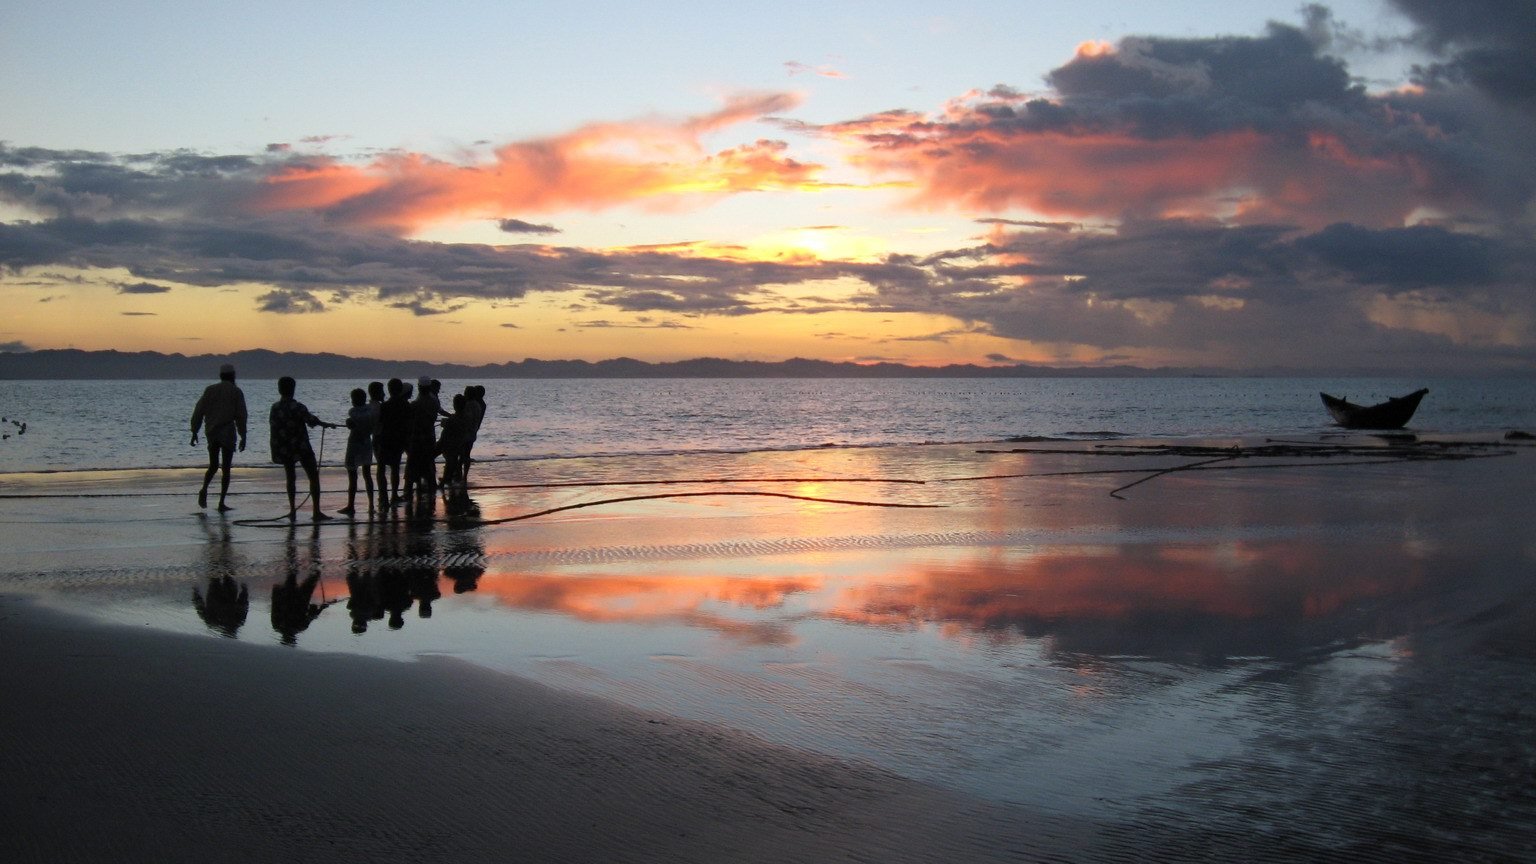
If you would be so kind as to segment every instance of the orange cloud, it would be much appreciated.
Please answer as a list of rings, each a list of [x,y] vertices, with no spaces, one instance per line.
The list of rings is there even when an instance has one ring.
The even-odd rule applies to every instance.
[[[1001,130],[947,128],[943,134],[902,137],[867,149],[853,158],[855,163],[878,174],[901,174],[917,180],[918,200],[929,205],[951,205],[974,211],[1001,212],[1017,206],[1049,216],[1080,217],[1137,210],[1150,217],[1186,210],[1216,209],[1220,198],[1246,181],[1266,146],[1263,137],[1251,131],[1228,132],[1196,141],[1189,138],[1148,139],[1113,133],[1088,134],[1052,132],[1013,135]]]
[[[1090,40],[1080,43],[1076,48],[1074,57],[1083,58],[1094,58],[1112,55],[1116,52],[1113,44],[1105,40]]]
[[[449,219],[488,218],[571,209],[593,210],[641,201],[657,207],[678,206],[685,197],[813,187],[821,166],[791,159],[783,142],[763,140],[711,153],[703,147],[701,136],[794,106],[799,98],[787,93],[734,98],[718,111],[671,124],[660,121],[594,124],[554,138],[507,144],[495,150],[488,164],[455,164],[414,153],[392,153],[360,166],[327,159],[308,159],[287,164],[270,176],[253,204],[260,211],[314,210],[339,223],[406,232]]]
[[[868,129],[845,131],[859,139],[850,161],[874,174],[908,179],[918,190],[913,200],[923,205],[995,213],[1021,208],[1050,217],[1084,218],[1133,216],[1143,218],[1231,217],[1249,222],[1284,221],[1315,229],[1342,220],[1374,225],[1399,225],[1422,205],[1435,181],[1429,171],[1411,154],[1378,155],[1362,151],[1338,136],[1313,131],[1300,143],[1245,129],[1195,136],[1149,137],[1123,131],[1020,131],[1006,127],[976,127],[966,124],[924,125],[907,122],[902,133],[898,116],[878,117]],[[1434,188],[1435,200],[1450,201],[1462,197],[1454,189]]]
[[[612,252],[653,253],[718,261],[755,262],[769,262],[785,265],[812,265],[823,262],[842,261],[875,261],[886,252],[885,244],[876,238],[853,234],[834,226],[813,226],[789,229],[759,237],[743,243],[723,243],[707,241],[695,241],[622,247],[606,250]]]
[[[371,193],[383,186],[386,181],[384,177],[360,171],[353,167],[331,161],[307,161],[289,166],[267,179],[269,185],[262,195],[259,206],[263,209],[309,209],[322,210]]]

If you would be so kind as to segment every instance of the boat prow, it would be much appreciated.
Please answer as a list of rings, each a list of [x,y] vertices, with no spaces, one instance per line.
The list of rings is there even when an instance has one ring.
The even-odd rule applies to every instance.
[[[1392,398],[1374,406],[1361,406],[1326,393],[1320,393],[1323,403],[1337,424],[1348,429],[1396,429],[1404,427],[1412,417],[1424,396],[1429,392],[1426,387],[1404,396]]]

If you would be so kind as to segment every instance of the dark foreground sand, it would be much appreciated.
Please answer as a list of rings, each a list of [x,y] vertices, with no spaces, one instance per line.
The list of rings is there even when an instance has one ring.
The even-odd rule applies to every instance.
[[[0,713],[0,804],[8,829],[0,834],[0,860],[15,861],[881,861],[1040,860],[1091,843],[1091,831],[925,787],[866,767],[769,746],[728,730],[646,714],[549,689],[440,657],[407,664],[358,657],[303,654],[278,648],[97,624],[0,594],[0,687],[5,707]]]

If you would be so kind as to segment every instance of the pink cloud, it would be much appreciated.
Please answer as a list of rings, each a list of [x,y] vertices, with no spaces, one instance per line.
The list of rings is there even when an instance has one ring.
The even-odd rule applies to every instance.
[[[458,164],[415,153],[390,153],[360,166],[328,158],[294,159],[269,176],[254,205],[261,211],[312,210],[340,223],[408,232],[449,219],[492,218],[574,209],[597,210],[635,202],[657,207],[675,207],[690,199],[769,189],[787,189],[814,182],[822,167],[792,159],[783,143],[766,139],[709,153],[701,139],[706,135],[796,106],[798,98],[790,93],[736,96],[717,111],[677,121],[658,120],[592,124],[558,137],[502,144],[485,163]]]

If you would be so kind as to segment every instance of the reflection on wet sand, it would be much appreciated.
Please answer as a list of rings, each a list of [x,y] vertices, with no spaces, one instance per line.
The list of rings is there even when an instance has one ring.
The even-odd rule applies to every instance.
[[[313,602],[313,595],[321,580],[321,549],[319,527],[314,527],[309,532],[308,557],[306,562],[301,563],[296,528],[290,530],[285,557],[286,573],[284,581],[272,586],[270,613],[272,627],[279,635],[283,645],[296,645],[298,635],[308,628],[326,609],[338,601],[325,599],[323,595],[319,603]],[[307,575],[300,579],[307,569]]]
[[[1409,547],[1361,543],[1346,551],[1295,537],[1278,540],[1216,543],[1051,546],[1027,550],[994,548],[948,555],[829,553],[776,558],[770,576],[703,575],[679,568],[654,574],[561,573],[489,572],[479,580],[479,591],[515,609],[566,615],[588,623],[671,624],[705,629],[755,644],[792,644],[797,622],[816,618],[879,628],[913,629],[932,626],[952,636],[1000,641],[1043,638],[1053,653],[1151,657],[1215,663],[1232,657],[1285,656],[1341,640],[1389,637],[1410,624],[1411,608],[1385,601],[1410,595],[1424,582],[1422,558]]]
[[[993,639],[1046,638],[1053,652],[1117,656],[1125,655],[1217,662],[1233,657],[1282,656],[1338,640],[1391,635],[1382,618],[1391,612],[1362,613],[1361,603],[1411,592],[1422,581],[1419,562],[1401,548],[1362,544],[1345,551],[1295,537],[1284,540],[1193,545],[1141,544],[1044,548],[1027,553],[998,550],[974,559],[915,565],[899,573],[843,586],[825,613],[839,620],[885,627],[915,627],[929,624]]]
[[[449,580],[454,594],[463,594],[477,591],[480,579],[485,574],[485,547],[479,530],[470,529],[447,533],[444,544],[445,562],[442,575]]]
[[[484,548],[479,529],[474,527],[480,509],[463,489],[444,495],[446,519],[441,523],[436,519],[436,498],[422,497],[407,506],[402,520],[349,526],[345,583],[348,587],[347,605],[353,634],[365,634],[371,622],[386,621],[388,630],[402,630],[412,607],[421,620],[433,617],[435,602],[443,596],[438,579],[446,578],[452,581],[455,594],[473,591],[484,569]],[[437,532],[438,524],[447,524],[449,530]]]
[[[481,528],[481,505],[465,491],[414,500],[397,519],[347,526],[345,579],[352,632],[361,634],[380,621],[390,630],[404,629],[410,618],[432,618],[444,594],[480,594],[509,609],[564,616],[588,624],[633,624],[709,631],[740,645],[795,645],[810,622],[832,622],[883,631],[931,629],[939,635],[998,643],[1034,640],[1045,655],[1072,666],[1087,656],[1156,658],[1215,665],[1234,658],[1289,657],[1328,645],[1411,633],[1428,613],[1418,598],[1432,580],[1460,570],[1450,545],[1408,528],[1346,538],[1314,527],[1335,522],[1337,496],[1257,496],[1229,477],[1184,489],[1177,511],[1148,501],[1102,506],[1101,500],[1019,509],[1042,500],[1029,481],[990,489],[966,517],[968,525],[993,528],[999,536],[1035,530],[1045,541],[985,544],[936,532],[914,533],[923,543],[909,544],[891,527],[952,524],[954,517],[854,509],[825,511],[827,505],[777,502],[749,509],[695,505],[689,519],[653,519],[637,545],[552,548],[543,567],[511,564],[529,528]],[[310,600],[322,562],[318,535],[310,536],[310,579],[296,570],[300,549],[288,549],[289,580],[274,591],[273,626],[290,643],[330,602]],[[1421,500],[1406,498],[1400,515],[1405,526],[1445,520],[1442,512]],[[229,552],[228,539],[209,534],[210,573]],[[1146,520],[1181,522],[1142,542],[1136,533]],[[1210,524],[1236,520],[1240,529],[1224,533],[1184,527],[1190,520]],[[1258,538],[1240,536],[1248,522],[1271,525]],[[1077,537],[1059,525],[1089,522],[1095,529]],[[843,470],[901,472],[856,461]],[[492,516],[506,513],[504,497],[491,492]],[[545,501],[518,492],[520,507],[539,508]],[[1269,502],[1264,519],[1245,513],[1257,501]],[[612,510],[610,524],[622,528],[629,515]],[[683,552],[675,563],[667,563],[669,543]],[[501,544],[487,555],[487,534]],[[705,532],[725,540],[700,541]]]
[[[789,644],[795,637],[786,623],[776,620],[742,620],[709,608],[717,605],[763,613],[783,606],[789,596],[817,591],[822,587],[822,579],[805,577],[763,579],[683,575],[627,576],[490,573],[480,581],[480,594],[492,596],[507,606],[528,611],[564,614],[588,623],[672,624],[705,629],[748,644]]]
[[[204,514],[200,514],[207,537],[204,560],[208,581],[204,590],[193,587],[193,603],[196,613],[209,629],[226,637],[235,638],[247,619],[249,606],[248,587],[232,578],[238,564],[234,553],[230,525],[225,519],[211,520]]]
[[[235,638],[246,620],[249,606],[248,589],[245,584],[237,584],[233,578],[226,575],[221,577],[211,576],[206,587],[206,594],[194,588],[193,593],[194,608],[199,616],[210,629],[226,637]]]
[[[584,623],[677,626],[706,630],[743,644],[791,645],[803,621],[824,620],[883,629],[935,628],[947,636],[995,641],[1042,640],[1050,655],[1132,656],[1218,664],[1230,658],[1289,656],[1343,641],[1392,637],[1414,628],[1426,612],[1411,600],[1426,586],[1427,552],[1412,544],[1358,541],[1347,549],[1299,536],[1265,540],[1172,544],[1067,545],[874,554],[850,551],[778,556],[751,576],[703,569],[714,565],[624,566],[622,574],[593,570],[504,571],[489,567],[479,529],[436,532],[424,525],[372,526],[348,540],[347,605],[354,634],[367,632],[371,622],[385,621],[391,631],[403,628],[413,607],[418,618],[431,618],[445,578],[454,595],[475,592],[513,610],[569,616]],[[298,583],[297,550],[290,550],[290,579],[274,597],[274,623],[282,616],[288,642],[327,606],[292,599],[313,592],[319,572]]]

